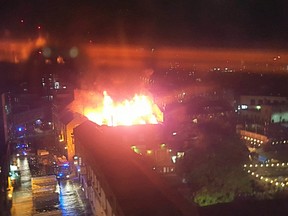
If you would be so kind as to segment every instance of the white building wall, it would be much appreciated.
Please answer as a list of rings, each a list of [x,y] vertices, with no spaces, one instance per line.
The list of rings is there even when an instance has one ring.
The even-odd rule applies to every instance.
[[[107,198],[104,188],[102,188],[99,176],[96,175],[91,168],[87,166],[86,168],[87,172],[87,174],[85,175],[81,175],[81,179],[82,185],[84,188],[85,193],[91,205],[92,211],[93,211],[93,215],[98,216],[114,216],[112,207]]]
[[[272,114],[271,121],[275,123],[283,122],[287,122],[288,120],[288,110],[287,112],[283,112],[279,113],[281,112],[276,112]]]

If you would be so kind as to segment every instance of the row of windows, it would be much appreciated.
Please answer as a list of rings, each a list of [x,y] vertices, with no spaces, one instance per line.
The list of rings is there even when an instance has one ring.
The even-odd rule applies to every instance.
[[[87,175],[88,173],[88,179],[90,179],[91,183],[92,188],[93,186],[94,196],[98,197],[99,202],[104,211],[107,213],[107,206],[108,202],[106,198],[105,194],[100,184],[100,182],[96,175],[95,175],[93,171],[89,166],[88,170],[89,168]]]
[[[261,105],[265,104],[268,105],[273,104],[278,105],[276,104],[281,104],[283,105],[287,103],[286,101],[282,100],[283,101],[277,100],[273,100],[273,101],[268,99],[262,100],[264,99],[259,99],[258,101],[255,99],[251,99],[250,102],[251,105]]]

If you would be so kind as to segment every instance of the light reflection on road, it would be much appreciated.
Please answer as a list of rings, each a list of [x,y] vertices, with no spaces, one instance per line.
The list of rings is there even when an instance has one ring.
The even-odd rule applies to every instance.
[[[17,188],[15,188],[13,196],[13,204],[10,212],[12,216],[31,216],[33,211],[32,195],[31,188],[31,175],[28,163],[28,158],[20,159],[18,157],[16,161],[21,173],[21,187]]]
[[[21,187],[14,189],[13,200],[13,205],[10,211],[10,216],[21,216],[42,215],[46,216],[50,215],[56,215],[69,216],[73,215],[82,216],[88,216],[92,215],[90,206],[88,201],[86,200],[80,185],[77,178],[66,180],[60,181],[58,189],[59,195],[59,205],[56,205],[53,203],[45,209],[42,209],[42,212],[37,212],[33,205],[33,200],[31,188],[31,175],[27,157],[22,159],[17,158],[17,164],[19,167],[21,174]]]
[[[77,180],[68,180],[66,181],[61,181],[60,184],[60,204],[59,208],[62,210],[62,214],[63,216],[74,215],[92,215],[89,205],[88,206],[87,201],[83,201],[84,198],[83,193],[79,184],[75,182]]]
[[[21,161],[18,157],[17,159],[17,165],[19,166],[21,174],[21,187],[24,188],[30,189],[31,185],[31,175],[29,167],[28,159],[26,158],[25,158],[22,160]]]

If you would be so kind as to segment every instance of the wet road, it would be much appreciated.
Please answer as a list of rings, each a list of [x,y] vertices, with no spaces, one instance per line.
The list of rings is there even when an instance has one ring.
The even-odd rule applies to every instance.
[[[20,170],[21,174],[21,185],[19,188],[15,188],[14,190],[13,197],[13,204],[10,212],[12,216],[28,215],[32,215],[33,209],[32,195],[31,188],[31,176],[27,158],[25,158],[21,160],[17,157],[17,164]]]
[[[73,178],[66,180],[60,181],[57,191],[59,194],[59,204],[52,203],[48,203],[48,205],[41,209],[35,209],[35,206],[33,206],[33,197],[31,189],[31,176],[27,158],[19,159],[18,157],[17,161],[17,165],[19,166],[21,173],[21,187],[14,189],[13,200],[13,205],[10,211],[10,216],[20,216],[43,215],[56,215],[71,216],[75,215],[80,216],[88,216],[93,215],[88,201],[85,197],[77,178]]]
[[[87,200],[85,201],[83,200],[84,196],[83,192],[79,184],[72,180],[67,180],[69,181],[64,181],[60,183],[60,202],[59,207],[62,211],[62,215],[68,216],[69,215],[92,215],[91,211],[90,206],[87,205]]]

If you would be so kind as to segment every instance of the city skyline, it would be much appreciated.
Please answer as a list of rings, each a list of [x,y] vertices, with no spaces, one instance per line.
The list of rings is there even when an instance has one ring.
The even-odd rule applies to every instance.
[[[40,1],[34,0],[26,2],[15,0],[0,2],[0,12],[1,16],[0,27],[0,37],[35,37],[40,34],[47,36],[57,43],[83,43],[87,42],[99,44],[141,44],[155,46],[192,46],[197,47],[201,46],[208,47],[270,47],[283,48],[287,47],[286,38],[288,34],[285,30],[288,19],[284,12],[288,2],[281,0],[271,2],[255,1],[229,1],[225,0],[217,1],[183,1],[177,2],[163,1],[127,1],[123,2],[113,1],[106,2],[86,0],[82,1]]]
[[[288,17],[285,12],[288,2],[283,0],[268,1],[252,0],[198,0],[192,1],[146,0],[142,1],[98,0],[1,0],[0,5],[0,182],[0,215],[62,215],[143,216],[168,215],[178,216],[261,215],[287,215],[288,168],[288,103],[287,84],[288,72],[287,31]]]

